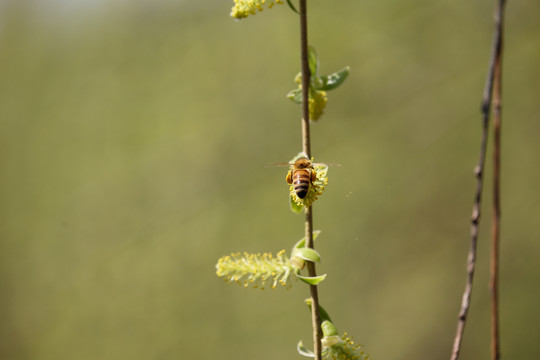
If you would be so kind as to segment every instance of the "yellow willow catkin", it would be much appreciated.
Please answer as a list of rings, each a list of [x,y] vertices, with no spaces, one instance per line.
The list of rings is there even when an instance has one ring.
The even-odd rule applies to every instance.
[[[220,258],[216,266],[216,272],[218,276],[223,278],[226,282],[235,282],[247,288],[250,284],[255,288],[259,287],[263,290],[269,281],[271,288],[276,288],[279,283],[285,287],[290,287],[289,281],[289,276],[293,270],[292,265],[289,259],[285,254],[285,250],[281,250],[275,257],[270,253],[257,254],[241,253],[236,253]]]
[[[268,8],[272,8],[276,4],[282,4],[284,3],[280,0],[235,0],[234,1],[235,4],[231,10],[230,16],[237,19],[241,19],[246,17],[250,15],[255,15],[257,11],[262,11],[264,3],[268,3]]]
[[[311,184],[307,194],[303,199],[299,198],[294,190],[294,186],[290,185],[290,195],[292,199],[296,204],[305,206],[306,207],[310,207],[313,203],[324,191],[328,181],[327,172],[328,174],[328,166],[321,164],[313,164],[313,170],[316,174],[316,180]]]
[[[369,354],[367,354],[362,350],[361,346],[354,343],[347,333],[344,333],[341,337],[341,342],[325,348],[322,355],[324,360],[369,360]]]

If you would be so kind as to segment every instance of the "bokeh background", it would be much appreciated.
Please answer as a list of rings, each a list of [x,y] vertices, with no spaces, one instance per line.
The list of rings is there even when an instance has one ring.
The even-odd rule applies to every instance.
[[[238,250],[257,252],[287,250],[303,235],[303,217],[289,212],[284,168],[265,168],[264,164],[287,161],[300,151],[300,108],[285,98],[299,69],[298,18],[284,5],[236,22],[228,16],[233,1],[139,0],[1,0],[0,17],[0,359],[297,359],[296,341],[311,342],[310,316],[303,302],[309,289],[297,281],[290,290],[254,290],[226,284],[214,274],[217,258]],[[480,135],[480,105],[492,36],[494,1],[338,1],[309,1],[310,42],[319,52],[322,74],[350,65],[352,74],[342,87],[329,93],[329,103],[324,116],[312,128],[312,148],[316,160],[343,164],[331,169],[328,189],[314,207],[315,228],[323,231],[316,246],[324,258],[318,269],[329,276],[320,287],[321,300],[340,330],[349,332],[376,359],[447,359],[450,354],[463,287],[475,180],[472,171],[477,161]],[[540,359],[540,228],[540,60],[540,1],[525,0],[508,2],[504,64],[503,167],[500,308],[503,358]],[[487,358],[489,351],[488,255],[491,181],[487,180],[473,300],[462,351],[462,359]]]

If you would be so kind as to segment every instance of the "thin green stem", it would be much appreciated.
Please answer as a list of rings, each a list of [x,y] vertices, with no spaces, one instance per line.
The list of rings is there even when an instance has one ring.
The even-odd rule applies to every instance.
[[[310,159],[311,157],[310,130],[309,117],[309,94],[310,74],[308,58],[308,43],[307,20],[307,7],[306,0],[299,0],[300,30],[301,63],[302,79],[302,140],[303,150]],[[313,336],[315,360],[321,360],[322,347],[321,344],[321,333],[319,307],[318,289],[315,284],[310,286],[312,316]],[[305,228],[306,246],[314,250],[313,231],[313,214],[312,206],[305,208]],[[307,266],[310,278],[317,276],[314,262],[308,262]]]

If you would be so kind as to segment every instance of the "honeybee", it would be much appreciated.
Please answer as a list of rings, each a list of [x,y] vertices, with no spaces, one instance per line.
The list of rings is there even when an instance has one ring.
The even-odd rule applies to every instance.
[[[271,164],[267,166],[291,166],[286,177],[287,184],[293,185],[293,189],[298,198],[303,199],[307,196],[310,188],[317,179],[317,173],[313,165],[340,166],[339,164],[319,163],[313,163],[310,159],[305,156],[299,156],[294,162]]]
[[[307,157],[299,157],[292,165],[286,177],[287,184],[292,184],[295,192],[299,199],[304,199],[308,192],[310,187],[316,179],[317,176],[312,163]]]

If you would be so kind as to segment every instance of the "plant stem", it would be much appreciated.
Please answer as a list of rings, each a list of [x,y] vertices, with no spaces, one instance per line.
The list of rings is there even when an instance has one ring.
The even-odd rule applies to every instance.
[[[499,117],[495,122],[500,122],[500,59],[502,47],[502,17],[505,0],[498,0],[495,19],[495,28],[488,71],[482,99],[482,134],[479,158],[475,171],[475,175],[477,179],[477,184],[471,222],[471,241],[467,263],[467,280],[465,289],[463,294],[461,307],[458,317],[458,324],[451,356],[451,360],[457,360],[459,354],[471,298],[476,259],[476,253],[481,211],[481,200],[483,185],[483,177],[486,153],[489,123],[490,111],[494,89],[496,98],[494,106],[495,117]],[[493,207],[497,206],[494,215],[492,246],[492,258],[490,287],[492,292],[492,360],[498,360],[500,356],[499,352],[497,299],[498,265],[498,241],[500,208],[495,203]],[[500,156],[496,153],[500,147],[498,143],[500,139],[499,125],[495,125],[495,159]],[[498,170],[495,170],[495,189],[498,189]],[[497,204],[499,190],[494,190]],[[494,161],[498,163],[499,159]]]
[[[491,101],[491,90],[485,91],[482,103],[482,133],[481,140],[478,163],[474,170],[475,176],[477,180],[473,209],[471,217],[471,240],[467,260],[467,277],[465,289],[462,298],[461,307],[458,316],[458,323],[451,356],[451,360],[457,360],[459,355],[463,335],[471,300],[475,268],[476,262],[477,246],[481,213],[481,206],[485,161],[487,145],[489,118],[489,105]],[[491,89],[491,81],[486,81],[486,89]]]
[[[300,30],[301,63],[302,79],[302,140],[303,150],[310,159],[311,157],[310,130],[309,117],[309,87],[311,74],[309,69],[308,54],[307,17],[307,7],[306,0],[299,0]],[[315,284],[310,286],[312,316],[313,336],[315,360],[321,360],[322,347],[321,346],[321,333],[319,309],[318,289]],[[306,246],[314,250],[313,231],[313,214],[312,206],[305,208],[305,228]],[[317,276],[314,262],[307,262],[308,273],[311,278]]]
[[[502,77],[501,70],[503,42],[503,20],[505,0],[499,0],[495,11],[496,37],[496,51],[494,65],[493,111],[494,117],[494,171],[493,206],[492,232],[490,278],[491,306],[491,316],[492,320],[491,331],[491,350],[492,360],[500,360],[499,322],[498,307],[499,257],[500,227],[501,210],[500,199],[500,165],[501,143],[501,111],[502,89]]]
[[[314,348],[315,360],[320,360],[322,351],[321,342],[321,334],[320,319],[319,308],[318,289],[316,285],[310,285],[312,319]],[[312,207],[307,207],[305,211],[306,213],[305,228],[306,232],[307,246],[308,247],[313,249],[313,230]],[[315,263],[311,262],[307,262],[307,268],[310,277],[317,277]]]
[[[300,28],[300,37],[301,59],[302,85],[302,138],[303,150],[310,159],[311,157],[310,131],[309,114],[309,87],[311,75],[309,70],[308,51],[307,17],[307,7],[306,0],[299,0]]]

